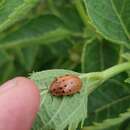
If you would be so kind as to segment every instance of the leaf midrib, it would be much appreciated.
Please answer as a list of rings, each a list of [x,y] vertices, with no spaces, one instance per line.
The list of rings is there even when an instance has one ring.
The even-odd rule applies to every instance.
[[[123,101],[129,99],[130,97],[130,95],[127,95],[127,96],[120,98],[112,102],[101,107],[95,110],[95,114],[96,113],[100,112],[106,109],[111,107],[111,106]]]
[[[129,40],[130,40],[129,34],[130,35],[127,29],[124,24],[124,23],[121,18],[118,11],[117,10],[117,9],[113,1],[114,0],[110,0],[113,10],[117,16],[119,20],[123,30]]]
[[[95,122],[94,121],[93,125],[83,128],[82,130],[99,130],[109,128],[112,126],[114,126],[122,122],[130,117],[130,109],[127,110],[127,111],[123,113],[118,115],[118,117],[113,118],[109,118],[99,123]]]
[[[65,124],[74,114],[78,111],[81,106],[81,104],[84,102],[85,98],[84,100],[83,98],[82,103],[80,103],[79,107],[76,108],[68,117],[63,123],[58,126],[59,127]]]
[[[48,123],[45,124],[44,128],[45,128],[53,121],[54,121],[55,118],[62,108],[62,106],[64,106],[65,99],[64,97],[58,109],[53,116],[52,116],[48,122]]]
[[[85,7],[88,13],[88,17],[89,17],[91,21],[91,25],[95,27],[93,28],[96,28],[97,33],[101,34],[105,39],[112,41],[115,43],[122,44],[123,45],[127,43],[126,41],[119,41],[116,39],[114,39],[104,34],[99,28],[100,27],[97,27],[94,23],[94,21],[91,15],[90,14],[89,9],[88,11],[88,6],[86,2],[86,0],[83,0],[84,4],[85,2]],[[127,44],[126,46],[128,47]],[[97,13],[97,12],[96,11],[96,13]]]

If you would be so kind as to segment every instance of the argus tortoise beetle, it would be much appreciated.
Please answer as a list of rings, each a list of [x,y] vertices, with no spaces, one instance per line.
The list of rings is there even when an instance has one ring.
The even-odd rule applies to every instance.
[[[72,95],[78,92],[80,92],[80,90],[82,86],[82,82],[80,78],[78,76],[74,75],[63,75],[65,76],[61,76],[55,79],[52,83],[50,87],[50,91],[53,96],[63,96]]]

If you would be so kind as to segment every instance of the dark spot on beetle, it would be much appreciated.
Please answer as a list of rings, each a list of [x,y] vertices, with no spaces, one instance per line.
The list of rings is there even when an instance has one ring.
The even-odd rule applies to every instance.
[[[65,87],[67,87],[66,83],[64,86]]]
[[[56,91],[56,89],[51,90],[54,91]]]
[[[71,92],[71,89],[69,89],[69,92]]]
[[[64,89],[62,92],[63,93],[65,93]]]
[[[62,87],[58,88],[61,89],[62,89]]]

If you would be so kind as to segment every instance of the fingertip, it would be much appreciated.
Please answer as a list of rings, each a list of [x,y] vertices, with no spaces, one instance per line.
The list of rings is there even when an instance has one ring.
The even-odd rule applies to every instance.
[[[33,95],[34,93],[35,98],[36,96],[39,101],[40,101],[40,92],[34,81],[30,79],[23,77],[17,77],[14,79],[16,82],[18,87],[24,87],[22,86],[27,87],[29,87],[31,89],[32,93]]]
[[[29,130],[35,118],[36,114],[39,109],[40,99],[40,94],[38,89],[33,81],[27,78],[23,77],[18,77],[9,81],[3,85],[2,84],[3,89],[0,90],[0,93],[4,92],[3,93],[0,98],[0,102],[1,102],[0,106],[0,110],[2,114],[0,114],[0,128],[8,130]],[[12,116],[13,113],[13,118]],[[4,89],[5,88],[7,89]]]

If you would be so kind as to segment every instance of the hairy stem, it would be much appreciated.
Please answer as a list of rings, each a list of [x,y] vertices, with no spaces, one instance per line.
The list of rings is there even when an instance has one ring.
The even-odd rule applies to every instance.
[[[116,65],[102,72],[102,73],[104,80],[106,80],[124,71],[130,70],[130,62],[125,62],[127,63],[121,63],[123,64]]]
[[[89,85],[87,89],[88,89],[87,91],[88,95],[90,94],[104,82],[116,75],[120,73],[125,71],[130,70],[130,62],[126,62],[126,63],[119,64],[112,67],[101,72],[95,72],[91,73],[83,74],[79,77],[82,79],[86,79],[85,78],[89,81],[90,81]]]
[[[92,24],[91,25],[90,19],[87,14],[86,10],[84,6],[83,0],[74,0],[74,4],[76,9],[77,9],[77,13],[78,12],[83,23],[87,30],[90,30],[88,31],[92,32],[96,34],[96,31]]]

